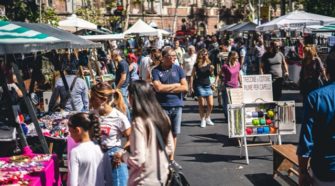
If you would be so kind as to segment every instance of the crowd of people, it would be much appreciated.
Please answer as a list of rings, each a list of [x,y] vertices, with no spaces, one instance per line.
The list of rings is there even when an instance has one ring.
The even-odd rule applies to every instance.
[[[174,154],[177,143],[177,138],[181,131],[182,113],[185,100],[194,100],[198,102],[199,110],[199,127],[203,127],[216,125],[211,119],[211,115],[214,105],[214,96],[217,95],[218,103],[227,122],[228,89],[242,87],[241,75],[272,74],[273,100],[280,100],[284,79],[288,77],[288,67],[281,42],[276,40],[272,41],[269,46],[264,46],[264,42],[260,37],[247,47],[243,38],[220,40],[214,35],[206,38],[202,37],[182,41],[166,42],[162,46],[145,44],[145,47],[136,49],[132,48],[126,52],[116,47],[105,52],[98,52],[99,66],[94,70],[113,74],[116,79],[112,82],[104,82],[100,80],[95,84],[91,86],[78,75],[78,68],[68,64],[80,59],[72,54],[65,63],[65,77],[68,87],[64,85],[61,78],[56,80],[49,106],[50,112],[59,109],[79,112],[70,117],[68,124],[70,133],[68,141],[72,141],[76,144],[68,148],[68,185],[86,185],[90,183],[94,185],[160,185],[166,183],[169,163],[181,169],[180,165],[174,160]],[[301,92],[309,107],[313,104],[320,104],[315,97],[320,97],[323,92],[307,95],[312,91],[322,86],[329,78],[323,63],[318,56],[315,45],[305,45],[301,56],[302,66],[299,85]],[[303,128],[301,146],[298,151],[299,155],[303,156],[312,150],[308,144],[311,140],[307,134],[313,123],[309,122],[308,128]],[[162,134],[169,158],[167,159],[162,148],[158,145],[157,132]],[[15,91],[19,89],[13,85],[9,84]],[[301,162],[305,164],[305,159],[301,158]],[[160,176],[156,175],[159,170]],[[16,93],[21,96],[21,92]]]

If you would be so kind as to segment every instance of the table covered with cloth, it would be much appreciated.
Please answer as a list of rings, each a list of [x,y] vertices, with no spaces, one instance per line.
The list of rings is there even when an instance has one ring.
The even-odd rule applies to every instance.
[[[57,160],[57,155],[45,155],[33,154],[28,156],[25,155],[9,157],[0,157],[0,185],[13,184],[25,185],[34,186],[60,186],[61,182]]]

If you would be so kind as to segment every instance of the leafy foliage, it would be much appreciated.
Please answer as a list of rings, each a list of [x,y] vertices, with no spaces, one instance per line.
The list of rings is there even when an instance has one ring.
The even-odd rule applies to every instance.
[[[50,25],[54,26],[58,26],[58,21],[59,23],[60,19],[57,15],[54,8],[49,7],[44,9],[43,8],[42,15],[42,23],[50,24]]]
[[[305,0],[304,7],[305,5],[305,10],[308,12],[310,12],[323,15],[335,17],[335,8],[334,10],[335,5],[335,1],[325,0]]]
[[[5,1],[5,3],[2,3],[5,5],[6,11],[6,16],[9,20],[16,21],[24,21],[28,20],[30,22],[37,22],[39,15],[38,7],[35,2],[36,1],[17,0],[14,0],[10,1]]]

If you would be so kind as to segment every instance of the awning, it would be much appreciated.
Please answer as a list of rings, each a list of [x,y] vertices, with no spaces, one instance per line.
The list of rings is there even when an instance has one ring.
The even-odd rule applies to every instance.
[[[12,22],[15,24],[40,32],[44,33],[57,38],[64,41],[69,41],[70,43],[71,44],[67,47],[63,47],[66,48],[97,48],[101,47],[101,45],[88,40],[86,40],[69,32],[62,30],[63,29],[56,28],[46,24],[32,23],[16,22]]]
[[[217,31],[225,31],[230,28],[235,26],[236,24],[237,26],[237,23],[233,23],[235,24],[225,25],[221,28]]]
[[[136,23],[123,33],[126,35],[137,34],[139,34],[141,36],[153,36],[158,35],[158,31],[154,28],[153,28],[146,23],[140,19],[136,22]]]
[[[335,18],[316,14],[314,14],[302,11],[293,11],[293,12],[275,19],[267,23],[261,25],[256,28],[259,31],[269,31],[283,29],[290,29],[294,30],[297,29],[301,29],[301,27],[305,27],[311,25],[322,25],[327,24],[333,22],[335,22]]]
[[[81,38],[88,40],[95,41],[110,40],[120,40],[124,39],[124,34],[106,34],[104,35],[80,35]]]
[[[257,26],[255,23],[251,22],[242,22],[244,23],[240,23],[234,26],[227,29],[227,31],[241,32],[248,31],[254,31],[256,30],[256,26]]]
[[[63,48],[67,48],[71,46],[69,41],[61,39],[52,35],[36,30],[26,27],[22,26],[18,24],[5,21],[0,21],[0,55],[7,54],[28,53],[40,51],[45,50],[49,50]]]

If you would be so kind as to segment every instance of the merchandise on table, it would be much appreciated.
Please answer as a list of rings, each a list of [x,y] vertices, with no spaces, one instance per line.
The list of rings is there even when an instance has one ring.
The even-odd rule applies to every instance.
[[[69,135],[68,124],[67,126],[68,118],[72,115],[76,113],[77,112],[57,112],[50,115],[47,115],[39,119],[40,126],[42,130],[43,135],[49,137],[59,139],[67,139],[65,138]],[[30,125],[27,125],[28,130],[27,135],[30,136],[37,136],[37,134],[35,128],[33,124],[28,124]]]
[[[29,185],[29,180],[26,176],[30,175],[29,174],[43,171],[45,168],[44,162],[46,162],[50,160],[52,156],[47,154],[42,154],[40,155],[36,155],[30,156],[20,155],[14,156],[7,158],[3,158],[7,160],[8,161],[2,160],[0,160],[0,185],[14,184],[23,185]]]

